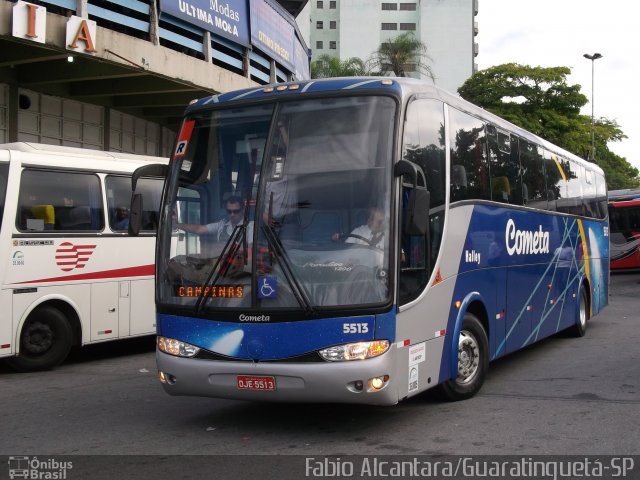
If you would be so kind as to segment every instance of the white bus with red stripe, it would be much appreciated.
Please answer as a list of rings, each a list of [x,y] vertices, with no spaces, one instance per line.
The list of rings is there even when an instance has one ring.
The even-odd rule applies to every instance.
[[[147,192],[141,220],[144,225],[142,234],[134,238],[128,234],[128,208],[130,200],[131,173],[142,165],[168,161],[163,158],[29,143],[0,144],[0,252],[5,266],[0,271],[0,358],[5,358],[12,367],[22,371],[52,368],[65,360],[71,347],[155,333],[154,290],[154,256],[157,213],[162,187],[162,180],[149,178],[140,180],[139,185]]]

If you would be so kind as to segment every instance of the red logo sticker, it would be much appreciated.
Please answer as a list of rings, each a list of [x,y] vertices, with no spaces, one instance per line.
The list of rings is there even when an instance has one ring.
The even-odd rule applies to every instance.
[[[69,242],[62,242],[56,251],[56,263],[61,269],[63,271],[67,272],[77,268],[78,269],[84,268],[97,245],[74,245]]]

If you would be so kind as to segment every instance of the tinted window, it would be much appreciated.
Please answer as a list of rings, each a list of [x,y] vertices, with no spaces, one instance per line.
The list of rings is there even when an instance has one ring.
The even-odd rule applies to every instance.
[[[559,204],[561,205],[566,198],[567,192],[564,169],[559,160],[558,157],[545,150],[544,149],[545,170],[546,186],[547,190],[548,208],[551,211],[556,211]]]
[[[534,208],[547,209],[547,192],[545,180],[544,161],[540,148],[530,142],[520,141],[520,158],[522,170],[522,178],[523,204]]]
[[[426,265],[426,246],[422,237],[403,235],[401,243],[402,251],[401,257],[400,296],[402,304],[412,300],[425,288],[430,274],[429,267],[434,265],[439,251],[443,231],[446,176],[444,122],[443,103],[433,100],[416,100],[409,105],[406,118],[403,142],[403,158],[420,166],[424,172],[428,189],[431,195],[430,214],[430,264]],[[408,198],[409,188],[403,192],[403,201]]]
[[[598,218],[606,218],[608,212],[607,209],[607,196],[608,198],[606,183],[604,175],[599,173],[595,173],[596,186],[596,190],[598,209]]]
[[[451,202],[469,199],[491,199],[489,171],[488,161],[484,146],[485,129],[482,121],[467,114],[454,109],[450,109],[451,181]]]
[[[491,182],[492,200],[505,203],[518,204],[522,204],[522,195],[520,177],[520,167],[518,155],[518,142],[517,137],[511,135],[507,132],[501,130],[492,125],[487,125],[487,140],[488,146],[491,176]]]
[[[101,197],[100,179],[93,174],[57,171],[48,171],[27,169],[22,172],[19,202],[16,220],[16,225],[19,230],[26,231],[98,231],[103,229],[103,209]]]
[[[445,204],[445,179],[446,171],[444,143],[445,143],[444,130],[443,103],[432,100],[419,100],[409,104],[405,125],[403,151],[403,158],[419,165],[425,174],[428,189],[431,196],[431,208]]]
[[[584,168],[575,162],[564,159],[561,161],[565,174],[567,182],[567,197],[564,202],[558,204],[558,211],[578,215],[583,215],[584,211],[582,203],[582,186],[584,179]]]
[[[597,218],[600,217],[599,208],[597,201],[597,191],[595,174],[592,170],[585,169],[585,172],[583,188],[583,202],[585,211],[585,215]]]

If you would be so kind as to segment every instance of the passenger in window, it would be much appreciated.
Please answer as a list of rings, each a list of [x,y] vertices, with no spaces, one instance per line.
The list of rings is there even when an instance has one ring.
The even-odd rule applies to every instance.
[[[244,218],[244,201],[240,197],[234,196],[230,196],[226,201],[226,209],[227,217],[219,221],[207,224],[192,224],[176,223],[176,228],[191,233],[212,235],[218,242],[226,242],[231,236],[235,227],[241,224]],[[253,237],[253,222],[248,222],[246,236],[250,242]]]
[[[112,227],[113,230],[127,230],[129,223],[129,208],[122,206],[116,208],[116,213]]]
[[[352,232],[347,235],[340,233],[334,233],[331,237],[333,241],[337,241],[344,240],[345,243],[350,243],[375,247],[380,249],[384,249],[384,231],[385,221],[384,212],[379,207],[370,207],[367,223],[355,228]]]

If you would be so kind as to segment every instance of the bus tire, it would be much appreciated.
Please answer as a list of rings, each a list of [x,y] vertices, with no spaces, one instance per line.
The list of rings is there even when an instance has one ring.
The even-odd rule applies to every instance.
[[[589,314],[587,293],[586,292],[584,284],[580,289],[580,298],[577,310],[576,311],[576,320],[575,324],[570,327],[567,331],[571,337],[582,337],[585,335],[587,327],[587,321],[589,318]]]
[[[24,324],[19,336],[20,350],[18,356],[7,359],[7,363],[14,369],[21,372],[26,372],[50,369],[58,365],[67,357],[72,345],[73,331],[65,315],[56,308],[49,306],[43,306],[36,309],[30,314]]]
[[[488,369],[489,362],[488,341],[485,329],[475,315],[467,312],[464,316],[458,341],[458,354],[457,375],[455,379],[451,379],[441,384],[440,389],[446,400],[455,401],[467,399],[475,395],[483,385]]]

